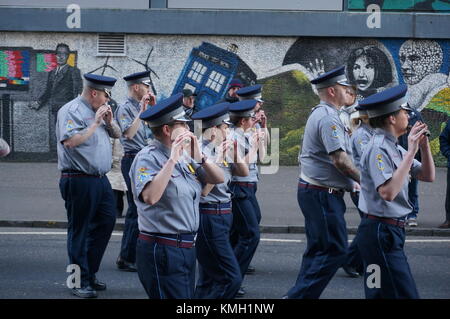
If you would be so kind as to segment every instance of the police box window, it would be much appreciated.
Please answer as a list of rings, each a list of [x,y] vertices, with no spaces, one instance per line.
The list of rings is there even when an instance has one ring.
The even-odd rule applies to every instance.
[[[190,71],[188,74],[188,77],[195,81],[199,83],[201,82],[203,76],[207,69],[206,66],[203,65],[197,62],[194,62]]]
[[[215,71],[212,71],[206,84],[206,87],[210,88],[215,91],[218,92],[220,91],[222,87],[225,80],[225,76]]]

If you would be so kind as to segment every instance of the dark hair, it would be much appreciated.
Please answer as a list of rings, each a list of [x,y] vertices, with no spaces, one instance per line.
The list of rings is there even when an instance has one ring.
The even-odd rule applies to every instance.
[[[149,127],[151,131],[155,137],[162,137],[163,133],[163,126],[165,125],[160,125],[162,126],[154,127]]]
[[[397,111],[383,115],[373,118],[369,118],[369,125],[373,128],[384,128],[386,124],[386,119],[390,117],[391,116],[395,116],[399,114],[400,110],[397,110]]]
[[[393,79],[391,65],[385,53],[378,48],[374,46],[367,46],[362,48],[356,49],[350,53],[347,62],[347,70],[349,82],[356,85],[356,80],[353,74],[353,68],[357,59],[361,57],[366,57],[368,61],[374,65],[374,79],[371,85],[368,89],[372,89],[381,87],[385,86],[390,83]]]
[[[67,49],[68,53],[70,52],[70,49],[68,45],[64,43],[60,43],[58,44],[57,45],[55,50],[56,52],[59,48],[63,48],[63,47]]]

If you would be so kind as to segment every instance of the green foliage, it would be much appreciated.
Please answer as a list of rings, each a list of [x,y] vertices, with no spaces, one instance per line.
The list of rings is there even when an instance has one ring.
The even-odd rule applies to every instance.
[[[303,128],[305,125],[311,109],[318,104],[319,100],[317,96],[313,91],[310,83],[306,76],[300,71],[290,71],[263,80],[258,82],[264,85],[264,108],[269,120],[269,128],[280,128],[280,165],[298,165],[297,159],[300,146],[300,135],[303,134]]]

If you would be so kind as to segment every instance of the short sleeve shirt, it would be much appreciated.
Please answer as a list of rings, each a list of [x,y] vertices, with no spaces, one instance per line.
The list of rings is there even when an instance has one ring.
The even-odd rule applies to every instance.
[[[353,161],[356,167],[361,171],[360,159],[365,148],[367,144],[370,140],[373,134],[374,130],[368,125],[363,123],[360,127],[358,127],[351,137],[351,142]]]
[[[232,140],[237,142],[238,151],[242,159],[247,155],[251,148],[250,141],[251,136],[256,132],[252,129],[244,133],[242,129],[234,127],[230,136]],[[258,165],[254,162],[248,164],[249,172],[249,176],[232,176],[231,180],[234,182],[258,182],[259,180]]]
[[[361,159],[361,193],[358,208],[365,213],[381,217],[396,218],[401,218],[412,212],[412,207],[409,202],[408,197],[408,184],[409,180],[405,179],[402,189],[393,201],[386,201],[378,194],[378,188],[390,179],[391,179],[395,171],[400,165],[406,152],[401,146],[397,144],[397,139],[385,130],[380,129],[376,129],[373,136],[367,145]],[[411,169],[411,175],[415,177],[420,172],[421,166],[420,162],[414,159]]]
[[[175,166],[168,184],[160,200],[155,205],[149,205],[142,200],[141,194],[144,189],[154,178],[160,171],[170,157],[170,150],[155,138],[136,155],[129,173],[133,195],[138,212],[138,227],[141,232],[171,234],[195,232],[198,230],[199,222],[199,205],[202,186],[198,177],[203,169],[199,166],[196,171],[186,163],[177,163]]]
[[[135,135],[131,140],[127,138],[123,135],[125,131],[129,129],[136,117],[138,116],[140,107],[139,102],[129,96],[125,103],[120,106],[117,110],[115,116],[121,130],[122,135],[120,139],[123,146],[125,152],[136,153],[140,151],[144,147],[148,144],[148,140],[153,137],[153,136],[149,128],[142,121]]]
[[[299,158],[302,173],[309,178],[329,187],[338,188],[349,190],[353,190],[353,181],[349,178],[343,175],[333,164],[330,154],[338,150],[342,150],[351,156],[351,151],[348,131],[345,129],[344,125],[339,117],[338,111],[332,106],[322,101],[318,106],[315,107],[309,117],[305,128],[303,141]]]
[[[220,184],[216,184],[207,196],[202,196],[200,202],[203,203],[228,203],[231,199],[231,194],[228,185],[231,179],[232,173],[232,165],[234,164],[229,163],[225,160],[219,163],[214,159],[216,159],[216,155],[214,151],[214,142],[204,141],[202,144],[202,150],[209,160],[212,160],[215,164],[221,168],[224,174],[224,182]]]
[[[82,133],[90,127],[95,121],[95,112],[85,99],[80,96],[64,105],[58,112],[56,127],[58,162],[58,170],[76,170],[81,171],[87,174],[98,175],[103,175],[111,170],[112,162],[112,150],[109,136],[107,132],[105,123],[102,123],[85,142],[73,148],[67,148],[61,143],[77,134]]]

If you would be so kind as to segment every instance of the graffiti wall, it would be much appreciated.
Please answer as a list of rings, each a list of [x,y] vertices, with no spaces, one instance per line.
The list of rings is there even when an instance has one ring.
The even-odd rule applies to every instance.
[[[0,49],[0,135],[12,145],[12,155],[6,160],[35,160],[42,161],[55,160],[54,122],[56,114],[60,107],[78,95],[82,89],[82,74],[90,72],[115,77],[119,79],[113,90],[113,99],[120,104],[127,97],[127,89],[122,77],[128,74],[145,70],[151,70],[152,86],[159,99],[188,88],[197,93],[197,108],[209,107],[226,94],[228,83],[234,78],[239,78],[247,84],[259,83],[263,84],[264,107],[269,118],[269,127],[280,128],[280,163],[296,165],[303,129],[311,108],[318,103],[318,98],[309,81],[318,75],[340,65],[346,65],[348,78],[356,85],[359,99],[401,83],[409,85],[409,104],[421,112],[426,122],[431,126],[433,154],[440,165],[445,161],[439,154],[438,136],[450,113],[450,86],[449,81],[450,41],[441,40],[320,38],[230,37],[160,36],[127,35],[127,56],[96,56],[97,34],[58,34],[30,33],[19,36],[14,32],[0,35],[3,45]]]

